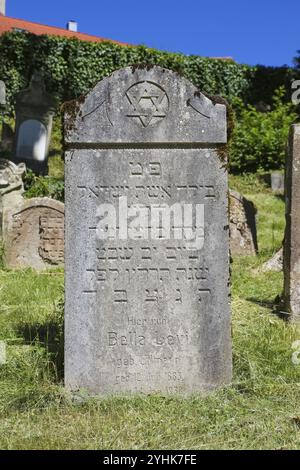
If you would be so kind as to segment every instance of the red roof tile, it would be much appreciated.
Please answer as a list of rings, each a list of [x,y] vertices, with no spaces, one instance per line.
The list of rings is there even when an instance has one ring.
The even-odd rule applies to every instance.
[[[0,15],[0,35],[6,32],[17,30],[24,30],[37,35],[48,35],[64,37],[71,38],[76,38],[84,41],[93,42],[104,42],[108,41],[122,46],[129,46],[129,44],[123,42],[117,41],[83,33],[70,31],[66,29],[44,25],[19,19],[18,19]],[[230,57],[211,57],[211,59],[232,61],[233,59]]]
[[[121,42],[113,40],[103,38],[78,32],[75,32],[60,28],[44,25],[37,23],[29,22],[24,20],[12,18],[4,16],[0,16],[0,35],[6,32],[16,30],[24,30],[32,33],[38,35],[49,35],[66,37],[70,38],[74,37],[81,40],[92,42],[101,42],[108,41],[120,45],[127,46],[128,44]]]

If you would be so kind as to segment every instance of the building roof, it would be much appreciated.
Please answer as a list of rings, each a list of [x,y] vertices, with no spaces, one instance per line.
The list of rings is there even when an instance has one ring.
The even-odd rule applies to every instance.
[[[80,40],[91,42],[110,42],[118,45],[125,46],[129,46],[129,44],[122,42],[87,34],[84,33],[71,31],[67,29],[45,25],[40,24],[10,17],[4,16],[0,14],[0,35],[6,32],[13,31],[26,31],[32,33],[36,35],[48,35],[64,37],[69,38],[76,38]],[[210,57],[210,59],[230,61],[234,61],[232,57]]]
[[[101,42],[108,41],[120,45],[127,46],[128,44],[121,42],[78,32],[69,31],[69,30],[61,28],[49,26],[23,20],[0,15],[0,35],[6,32],[13,31],[26,31],[38,35],[46,35],[59,36],[63,37],[70,38],[74,37],[81,40],[91,42]]]

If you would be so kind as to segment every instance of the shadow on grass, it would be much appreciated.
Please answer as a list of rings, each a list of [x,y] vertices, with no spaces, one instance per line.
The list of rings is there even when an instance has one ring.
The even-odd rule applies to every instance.
[[[274,196],[279,199],[283,201],[284,203],[285,201],[285,195],[283,193],[277,192],[279,193],[274,193]]]
[[[285,305],[282,296],[278,295],[273,301],[254,298],[252,297],[246,298],[246,300],[262,307],[266,308],[270,310],[272,314],[276,315],[279,318],[283,320],[288,322],[291,318],[291,317],[290,313],[286,311]]]
[[[43,324],[35,323],[18,325],[18,333],[23,337],[26,344],[39,344],[40,346],[45,348],[49,356],[49,360],[53,363],[58,381],[63,380],[64,374],[64,330],[63,325],[59,322],[51,321]]]
[[[50,150],[48,155],[49,157],[49,158],[57,156],[60,156],[61,154],[61,150],[57,148],[52,149]]]
[[[253,297],[248,297],[250,298],[246,298],[246,300],[262,307],[267,308],[273,311],[278,305],[278,298],[276,297],[273,301],[255,298]]]

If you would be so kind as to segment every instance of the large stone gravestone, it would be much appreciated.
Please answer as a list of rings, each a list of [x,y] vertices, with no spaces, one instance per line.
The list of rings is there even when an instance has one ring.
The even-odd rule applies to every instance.
[[[66,184],[66,226],[65,383],[70,390],[85,389],[96,395],[123,393],[172,393],[187,394],[211,389],[231,381],[231,349],[229,283],[228,190],[224,156],[224,145],[227,140],[226,105],[214,103],[176,73],[157,67],[147,68],[129,67],[118,71],[102,81],[83,99],[65,106]]]
[[[286,308],[291,315],[291,320],[300,321],[300,124],[295,124],[291,126],[288,148],[286,163],[285,182],[285,197],[286,219],[286,224],[283,253],[284,279],[284,298]]]
[[[42,75],[37,72],[33,76],[30,83],[29,88],[22,91],[17,95],[16,106],[16,126],[14,148],[14,161],[17,163],[24,162],[28,168],[39,174],[46,174],[48,170],[48,153],[50,140],[51,136],[53,116],[55,111],[56,103],[55,97],[46,92],[45,85]]]

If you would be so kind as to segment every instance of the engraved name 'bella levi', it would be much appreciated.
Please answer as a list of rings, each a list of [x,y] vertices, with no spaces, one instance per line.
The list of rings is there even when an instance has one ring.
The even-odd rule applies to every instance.
[[[108,332],[108,344],[110,347],[121,346],[146,346],[146,337],[142,335],[138,335],[135,331],[130,331],[125,335],[120,335],[116,332]],[[187,344],[189,341],[189,336],[187,331],[183,334],[169,335],[164,336],[159,334],[157,330],[152,338],[149,343],[160,346],[165,345],[169,346]]]

